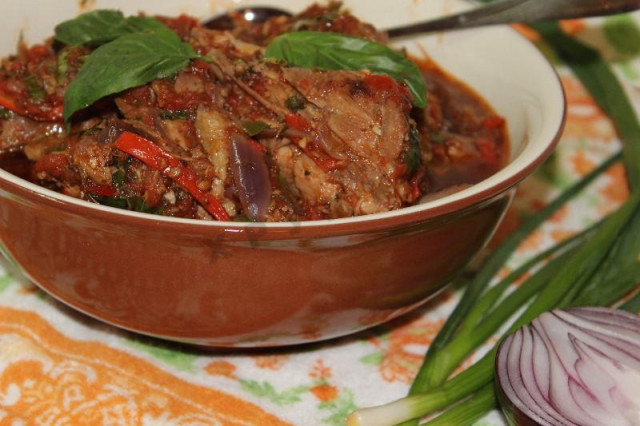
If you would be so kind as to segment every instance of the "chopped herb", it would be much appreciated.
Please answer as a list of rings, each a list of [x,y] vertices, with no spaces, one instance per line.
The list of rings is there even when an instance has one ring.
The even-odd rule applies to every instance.
[[[122,197],[115,197],[93,196],[92,198],[97,202],[103,205],[123,209],[139,212],[157,214],[160,212],[161,208],[149,206],[140,196]]]
[[[164,120],[171,120],[188,119],[189,117],[189,111],[184,110],[176,111],[169,111],[165,110],[160,112],[160,118]]]
[[[438,144],[442,144],[445,140],[445,137],[443,133],[441,132],[433,131],[429,133],[429,137],[431,141]]]
[[[72,49],[68,48],[64,48],[60,53],[57,59],[57,83],[62,86],[66,80],[69,70],[68,56]]]
[[[126,174],[125,170],[119,168],[116,172],[112,174],[112,183],[117,187],[121,187],[124,183],[126,175]]]
[[[288,190],[289,185],[287,179],[280,173],[279,172],[277,177],[278,183],[278,187],[283,190]]]
[[[11,110],[1,107],[0,108],[0,120],[5,120],[10,118],[13,116],[13,112]]]
[[[248,122],[242,123],[242,127],[245,132],[248,135],[252,137],[259,134],[265,130],[269,128],[269,126],[267,123],[260,121],[255,121],[253,122]]]
[[[305,99],[300,96],[300,95],[295,94],[291,96],[285,101],[285,106],[290,110],[295,112],[296,111],[303,109],[305,106]]]
[[[45,98],[46,94],[45,90],[42,87],[34,75],[30,74],[24,80],[25,85],[28,93],[31,100],[35,102],[41,101]]]
[[[402,160],[407,166],[407,173],[409,177],[420,167],[421,163],[420,136],[418,131],[415,125],[409,124],[409,145],[407,150],[404,155]]]

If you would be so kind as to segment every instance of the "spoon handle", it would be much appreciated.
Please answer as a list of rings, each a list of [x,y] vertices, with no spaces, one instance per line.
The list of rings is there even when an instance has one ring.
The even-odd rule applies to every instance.
[[[387,30],[389,38],[396,38],[416,34],[444,30],[468,28],[478,26],[521,22],[526,23],[597,16],[603,16],[632,11],[640,8],[640,0],[503,0],[467,11],[420,23],[392,28]]]

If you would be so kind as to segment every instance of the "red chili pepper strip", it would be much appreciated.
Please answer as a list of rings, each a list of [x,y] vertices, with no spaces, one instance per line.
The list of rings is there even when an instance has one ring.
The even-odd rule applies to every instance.
[[[115,143],[115,147],[124,152],[138,159],[150,167],[160,171],[175,181],[186,190],[210,213],[219,221],[230,221],[231,219],[227,212],[217,199],[209,193],[201,190],[197,187],[198,177],[196,173],[191,169],[182,164],[179,160],[149,140],[132,132],[125,131],[118,138]]]

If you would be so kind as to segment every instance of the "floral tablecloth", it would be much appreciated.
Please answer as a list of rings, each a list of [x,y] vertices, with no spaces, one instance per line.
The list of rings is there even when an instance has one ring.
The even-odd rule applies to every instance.
[[[232,351],[201,351],[120,331],[79,314],[52,299],[2,261],[0,265],[0,424],[15,425],[138,425],[228,425],[239,424],[262,425],[292,424],[299,425],[340,425],[354,408],[385,403],[405,395],[431,341],[459,296],[455,291],[446,292],[420,309],[392,323],[354,336],[308,346],[250,352]],[[555,153],[533,176],[524,182],[496,238],[506,235],[527,215],[538,209],[560,190],[585,174],[601,161],[619,149],[620,144],[611,122],[597,107],[576,78],[561,64],[555,63],[567,93],[568,113],[566,129]],[[580,198],[564,208],[522,244],[508,264],[508,269],[617,207],[628,195],[622,166],[614,166]],[[562,23],[563,29],[599,48],[623,81],[636,105],[640,105],[640,17],[637,13],[601,19],[571,21]],[[497,410],[478,423],[485,425],[503,425],[503,421]],[[549,54],[550,49],[540,43],[535,34],[522,27],[523,32]]]

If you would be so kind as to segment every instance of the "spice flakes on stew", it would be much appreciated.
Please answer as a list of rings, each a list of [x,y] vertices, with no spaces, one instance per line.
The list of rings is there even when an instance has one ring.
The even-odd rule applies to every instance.
[[[260,25],[238,21],[230,31],[209,30],[190,17],[156,18],[197,54],[176,72],[105,97],[73,114],[68,124],[64,120],[65,92],[97,47],[91,44],[71,45],[52,40],[30,47],[21,44],[16,55],[1,60],[0,76],[0,166],[39,185],[95,203],[149,213],[188,218],[224,220],[285,221],[347,217],[394,210],[455,191],[482,180],[503,166],[508,150],[504,121],[466,86],[452,79],[427,60],[417,63],[427,85],[427,108],[415,108],[408,87],[391,77],[362,70],[326,70],[296,67],[263,58],[264,47],[280,34],[292,31],[335,32],[384,43],[385,35],[340,9],[340,4],[314,5],[294,17],[278,17]]]

